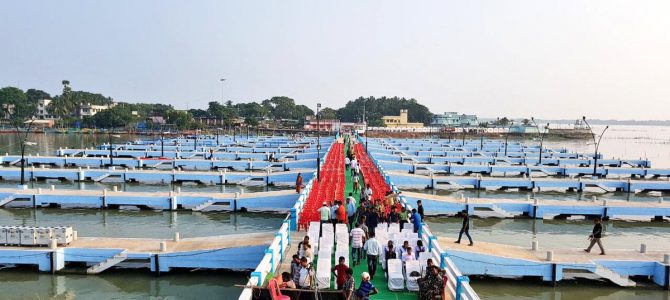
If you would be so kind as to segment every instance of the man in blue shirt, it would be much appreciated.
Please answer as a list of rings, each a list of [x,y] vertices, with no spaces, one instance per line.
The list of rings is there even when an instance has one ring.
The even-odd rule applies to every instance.
[[[356,209],[355,204],[355,200],[352,195],[352,193],[349,193],[349,197],[346,198],[346,208],[349,224],[350,228],[352,226]],[[353,199],[354,201],[351,200]]]
[[[416,209],[412,209],[412,217],[411,217],[414,227],[414,232],[417,233],[421,234],[422,219],[420,214],[418,213]]]
[[[357,291],[356,292],[357,299],[359,299],[368,300],[370,295],[373,295],[378,293],[378,289],[374,286],[370,280],[370,276],[371,275],[366,272],[364,272],[360,275],[362,280]]]

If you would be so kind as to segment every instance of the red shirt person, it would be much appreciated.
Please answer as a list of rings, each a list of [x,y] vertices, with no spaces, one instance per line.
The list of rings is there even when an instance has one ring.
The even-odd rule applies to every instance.
[[[340,202],[338,200],[339,205],[337,211],[336,211],[338,223],[342,223],[346,224],[347,222],[347,215],[345,206]]]
[[[343,286],[347,279],[346,276],[346,272],[349,268],[345,263],[345,259],[342,255],[339,258],[339,264],[333,267],[331,271],[335,276],[336,274],[336,279],[337,289],[340,290],[344,287]]]

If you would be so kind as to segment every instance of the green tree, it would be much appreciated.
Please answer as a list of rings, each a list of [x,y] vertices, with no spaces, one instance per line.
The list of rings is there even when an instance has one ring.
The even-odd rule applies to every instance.
[[[320,118],[325,120],[332,119],[338,119],[337,111],[331,108],[327,107],[325,108],[324,108],[319,111],[320,117]]]
[[[71,89],[69,85],[71,84],[67,79],[62,81],[63,89],[61,95],[55,97],[49,104],[47,108],[52,115],[63,120],[72,115],[72,111],[75,107]]]
[[[229,100],[225,105],[221,105],[219,102],[213,101],[208,103],[208,111],[209,115],[215,118],[223,120],[224,124],[228,126],[233,125],[235,120],[238,116],[238,112],[236,108],[232,104]]]
[[[138,117],[132,114],[132,106],[119,104],[109,109],[104,110],[97,113],[91,118],[92,121],[95,126],[101,128],[113,128],[124,127],[137,121]]]
[[[264,106],[256,102],[250,102],[246,103],[241,103],[235,104],[235,107],[238,112],[240,117],[247,118],[252,117],[250,118],[261,119],[270,116],[270,111]]]
[[[7,87],[0,89],[0,107],[4,114],[4,116],[15,129],[16,139],[20,141],[21,161],[20,159],[21,169],[20,181],[21,185],[25,185],[25,150],[27,143],[27,138],[33,127],[34,120],[34,115],[36,108],[36,104],[29,102],[27,97],[23,90],[13,87]]]
[[[281,96],[279,97],[273,97],[262,102],[262,106],[269,110],[271,114],[274,119],[293,120],[303,121],[306,116],[314,116],[314,111],[308,107],[304,105],[296,105],[294,99],[287,97]]]
[[[44,91],[35,89],[28,89],[25,93],[28,102],[37,104],[38,100],[45,99],[51,99],[51,95],[48,93]]]
[[[394,97],[389,98],[387,97],[376,98],[371,96],[366,98],[360,97],[352,101],[347,102],[345,107],[338,109],[338,116],[342,121],[349,122],[362,121],[364,112],[370,126],[383,126],[382,117],[386,115],[398,115],[401,109],[406,109],[409,111],[408,118],[408,122],[420,122],[426,125],[431,122],[433,115],[427,107],[418,103],[414,98],[409,99]]]
[[[167,123],[171,124],[175,129],[182,130],[189,129],[193,127],[193,116],[189,112],[177,110],[171,110],[167,112]]]

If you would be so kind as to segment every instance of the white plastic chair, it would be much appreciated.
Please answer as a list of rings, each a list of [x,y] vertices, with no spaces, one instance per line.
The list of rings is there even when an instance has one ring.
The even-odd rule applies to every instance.
[[[417,284],[417,279],[421,277],[421,269],[420,262],[415,260],[413,261],[409,261],[405,262],[406,284],[408,290],[413,291],[418,291],[419,289],[418,282]],[[411,276],[409,275],[413,272],[417,272],[419,276]]]
[[[405,282],[403,274],[402,261],[399,259],[389,259],[388,262],[388,289],[395,291],[399,291],[404,289],[404,284]]]
[[[308,230],[310,231],[316,229],[317,233],[318,231],[319,233],[321,224],[320,222],[316,222],[312,221],[313,222],[310,222],[309,228]]]
[[[425,252],[423,252],[419,253],[419,256],[418,261],[419,261],[422,273],[423,274],[425,274],[425,272],[424,272],[427,266],[427,261],[428,259],[432,259],[434,263],[437,263],[434,258],[432,253],[427,251]]]
[[[316,275],[317,287],[321,289],[329,289],[331,280],[331,260],[330,256],[322,255],[320,253],[318,258],[317,265]]]
[[[322,224],[322,231],[321,236],[324,237],[324,236],[331,237],[331,238],[334,237],[334,229],[332,224],[328,223],[324,224]]]
[[[334,256],[335,261],[335,265],[339,263],[339,257],[341,257],[341,256],[345,258],[345,263],[348,267],[349,265],[349,251],[347,247],[345,251],[345,249],[338,249],[335,253],[335,258]]]
[[[390,225],[389,223],[388,232],[391,233],[396,233],[400,232],[400,227],[398,223],[391,223]]]

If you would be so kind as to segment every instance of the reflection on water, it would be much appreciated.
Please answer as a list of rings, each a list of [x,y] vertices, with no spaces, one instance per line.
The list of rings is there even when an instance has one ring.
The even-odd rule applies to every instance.
[[[648,286],[637,288],[622,288],[614,286],[610,283],[597,281],[562,281],[557,284],[557,287],[552,287],[546,283],[538,281],[486,278],[471,277],[471,285],[480,297],[482,299],[494,299],[513,300],[524,299],[563,300],[588,300],[592,299],[603,300],[635,299],[644,300],[670,300],[670,292],[664,291],[659,287],[655,286]]]
[[[97,146],[109,142],[108,135],[103,135],[85,134],[81,135],[73,134],[43,134],[29,134],[27,141],[36,143],[36,145],[26,145],[26,154],[54,155],[59,148],[88,148]],[[16,154],[20,154],[20,145],[15,134],[3,133],[0,136],[0,151],[3,153]],[[151,139],[151,136],[120,135],[121,136],[112,138],[112,143],[125,143],[129,141]]]
[[[2,299],[148,299],[154,297],[153,299],[236,299],[242,290],[233,285],[246,283],[246,273],[199,272],[178,273],[178,272],[167,273],[157,277],[144,271],[120,270],[122,271],[109,270],[99,275],[92,276],[80,275],[60,275],[40,274],[33,270],[0,270],[0,289],[2,293]]]

